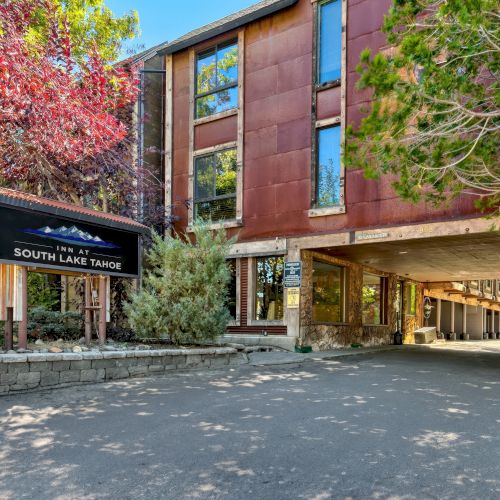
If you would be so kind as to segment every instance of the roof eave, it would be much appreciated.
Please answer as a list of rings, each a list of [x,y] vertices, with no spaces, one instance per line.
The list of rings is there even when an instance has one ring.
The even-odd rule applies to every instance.
[[[264,6],[261,8],[243,15],[242,16],[228,21],[222,24],[206,30],[178,42],[173,42],[163,49],[158,51],[158,55],[163,56],[173,54],[192,46],[224,33],[238,28],[242,26],[294,5],[299,0],[281,0],[273,4]]]
[[[15,207],[55,216],[64,217],[74,220],[89,223],[96,225],[142,234],[148,234],[150,229],[145,226],[136,224],[129,224],[125,222],[110,219],[106,219],[95,215],[73,211],[60,207],[51,206],[31,200],[26,200],[14,198],[0,194],[0,205]]]

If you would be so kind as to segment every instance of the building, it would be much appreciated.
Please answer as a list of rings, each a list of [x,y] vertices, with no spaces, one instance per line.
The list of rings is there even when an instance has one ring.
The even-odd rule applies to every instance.
[[[401,201],[392,190],[389,179],[366,181],[361,170],[343,170],[340,153],[346,125],[359,122],[370,94],[355,90],[356,66],[363,48],[382,49],[386,43],[380,27],[391,0],[268,0],[203,27],[165,45],[157,54],[165,58],[165,118],[164,143],[165,201],[177,231],[188,232],[195,217],[211,219],[215,227],[222,226],[238,240],[233,249],[232,321],[227,337],[249,342],[264,341],[291,349],[297,343],[324,349],[355,344],[374,345],[392,342],[395,330],[403,331],[405,342],[411,342],[414,329],[435,323],[444,333],[483,338],[483,334],[496,335],[500,330],[500,236],[474,207],[473,198],[464,196],[441,208]],[[302,262],[299,304],[296,291],[283,288],[285,262]]]

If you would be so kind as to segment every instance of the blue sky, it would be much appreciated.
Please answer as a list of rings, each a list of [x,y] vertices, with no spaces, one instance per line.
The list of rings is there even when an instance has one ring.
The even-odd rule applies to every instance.
[[[106,4],[116,15],[120,15],[131,10],[135,10],[139,13],[141,33],[140,38],[134,40],[128,45],[133,48],[141,45],[140,50],[149,48],[165,41],[171,41],[187,32],[258,2],[259,0],[159,0],[106,0]]]

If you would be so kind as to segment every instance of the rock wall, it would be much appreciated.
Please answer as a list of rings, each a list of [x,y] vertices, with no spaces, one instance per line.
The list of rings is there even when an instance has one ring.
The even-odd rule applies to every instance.
[[[354,342],[369,346],[392,344],[396,321],[396,312],[394,304],[390,298],[396,297],[397,276],[385,273],[354,263],[311,251],[302,251],[303,269],[301,295],[301,340],[306,345],[312,345],[314,350],[323,350],[347,347]],[[333,264],[342,266],[346,268],[346,316],[346,322],[342,324],[323,324],[312,322],[313,295],[312,291],[313,269],[313,262],[314,258]],[[362,324],[362,298],[363,276],[364,271],[387,277],[387,308],[385,325],[368,326]]]
[[[31,390],[39,390],[90,383],[97,383],[112,380],[163,374],[168,371],[192,368],[216,368],[232,365],[240,364],[243,354],[239,354],[235,348],[210,348],[206,349],[175,349],[121,352],[95,352],[48,354],[29,353],[25,354],[8,354],[0,355],[0,396]]]

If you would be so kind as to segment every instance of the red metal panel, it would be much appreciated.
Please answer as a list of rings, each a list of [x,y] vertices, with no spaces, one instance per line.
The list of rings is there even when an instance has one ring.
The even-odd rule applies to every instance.
[[[317,119],[319,120],[333,117],[340,116],[341,112],[341,86],[330,88],[330,89],[319,91],[317,94]]]
[[[348,27],[347,32],[348,40],[351,40],[372,32],[379,31],[383,21],[384,16],[387,12],[393,0],[379,0],[375,1],[371,0],[365,0],[357,3],[351,1],[349,6],[348,15]]]
[[[237,140],[237,115],[232,116],[196,126],[194,136],[194,148],[197,150]]]

